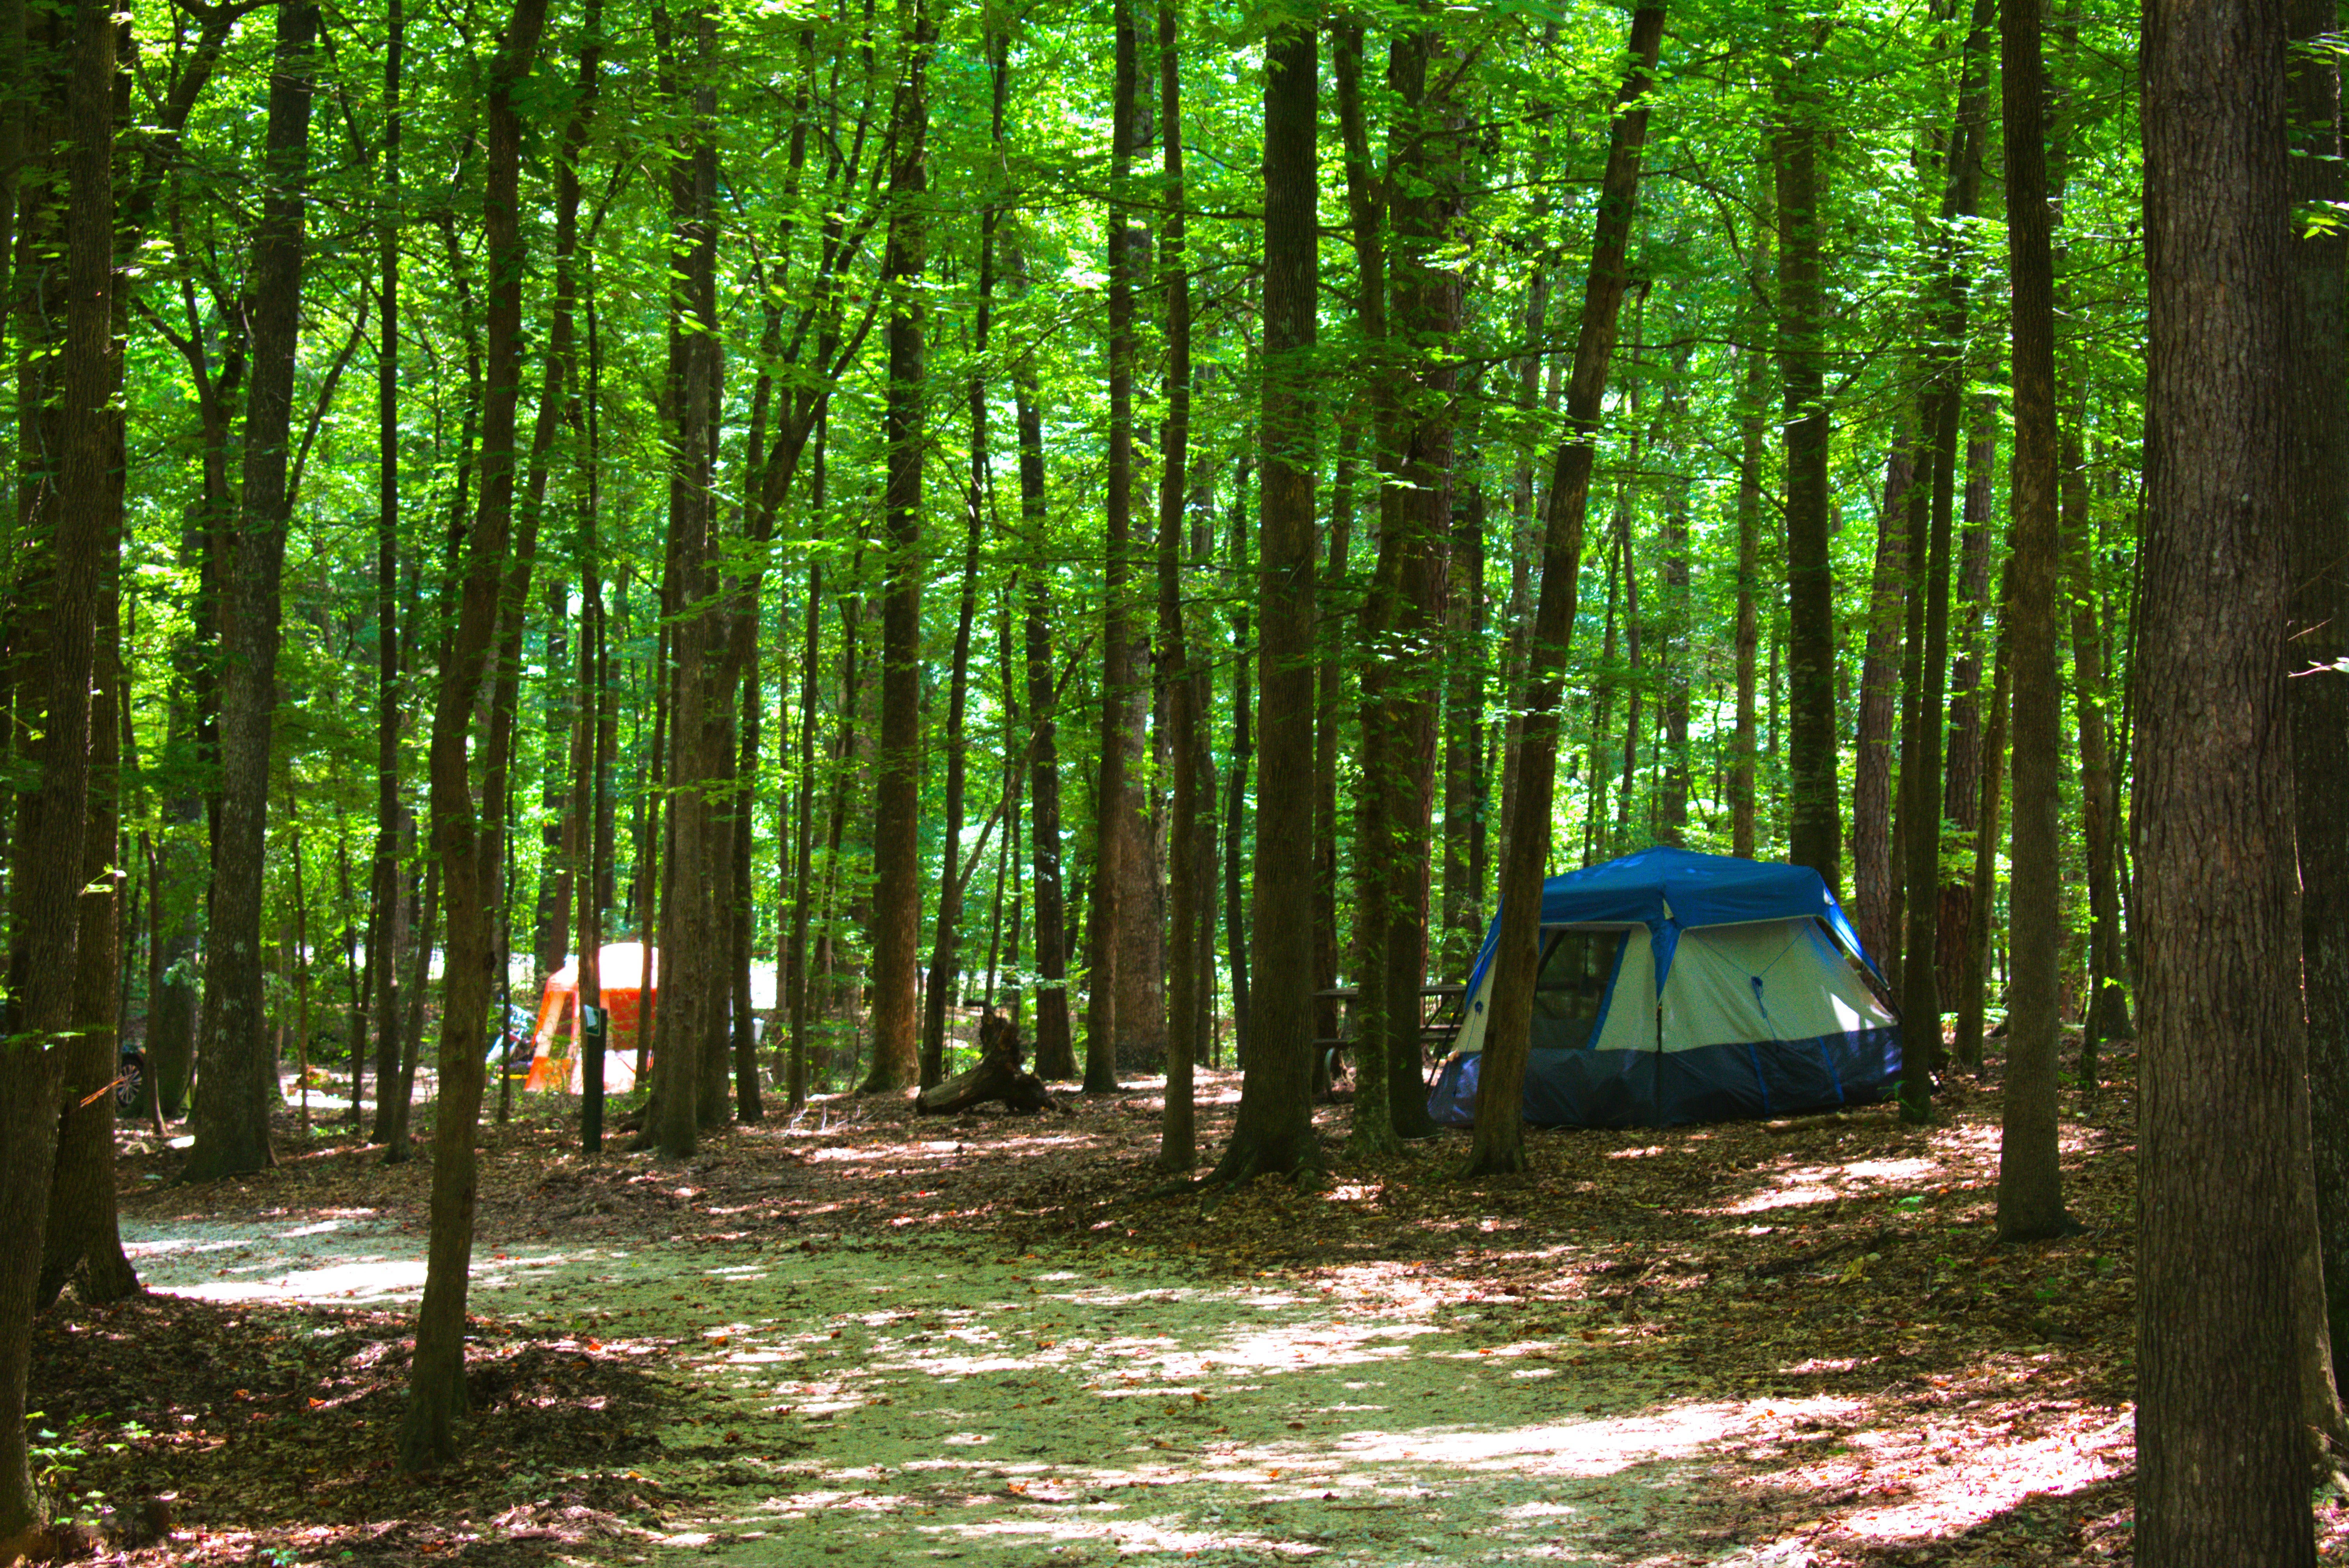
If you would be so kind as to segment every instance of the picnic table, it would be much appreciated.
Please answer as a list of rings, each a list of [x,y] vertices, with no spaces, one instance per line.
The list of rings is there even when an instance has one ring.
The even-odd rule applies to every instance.
[[[1420,1042],[1423,1069],[1432,1055],[1440,1061],[1456,1042],[1464,1021],[1465,985],[1458,983],[1436,983],[1422,986],[1418,995]],[[1316,990],[1315,1001],[1336,1001],[1340,1007],[1338,1033],[1314,1040],[1316,1050],[1323,1053],[1328,1068],[1334,1074],[1338,1060],[1354,1042],[1353,1007],[1361,999],[1360,986],[1342,986]]]

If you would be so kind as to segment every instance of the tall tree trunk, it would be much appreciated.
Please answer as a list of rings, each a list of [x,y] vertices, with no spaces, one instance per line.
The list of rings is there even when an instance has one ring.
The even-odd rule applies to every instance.
[[[37,789],[18,808],[28,834],[19,841],[8,997],[9,1044],[0,1050],[0,1540],[37,1521],[39,1505],[27,1468],[26,1378],[62,1086],[73,1061],[61,1037],[77,1018],[76,981],[95,717],[90,696],[102,584],[119,528],[120,492],[111,473],[119,448],[110,410],[114,388],[113,116],[116,36],[110,9],[85,4],[43,19],[44,41],[57,50],[34,88],[49,88],[37,151],[64,179],[64,315],[60,396],[52,425],[37,402],[19,413],[39,433],[56,438],[54,479],[20,473],[19,520],[47,542],[38,570],[45,636],[40,665],[26,666],[20,695],[36,726],[24,761],[37,769]]]
[[[582,1150],[593,1157],[602,1149],[608,1030],[600,1017],[591,1030],[589,1008],[602,1012],[600,961],[610,889],[613,830],[608,807],[608,776],[616,740],[616,717],[610,691],[601,542],[601,343],[592,264],[576,286],[585,316],[585,389],[577,370],[566,368],[564,388],[568,420],[581,442],[581,493],[577,552],[581,590],[577,673],[578,741],[567,812],[578,828],[569,843],[577,954],[575,1050],[582,1061]],[[579,95],[564,139],[558,205],[568,212],[571,232],[557,239],[566,282],[558,292],[567,297],[571,246],[574,244],[580,164],[599,83],[603,45],[603,0],[587,0],[584,14]]]
[[[1440,973],[1464,977],[1482,936],[1484,784],[1482,762],[1485,665],[1482,647],[1485,609],[1483,579],[1483,537],[1485,517],[1485,491],[1472,481],[1464,499],[1452,508],[1449,547],[1455,582],[1446,615],[1444,776],[1444,858]]]
[[[19,449],[19,521],[38,560],[29,609],[37,619],[37,657],[18,678],[30,735],[24,756],[38,782],[18,809],[22,825],[10,912],[16,932],[8,971],[13,1039],[0,1048],[0,1539],[36,1522],[40,1506],[26,1465],[26,1376],[47,1224],[54,1156],[67,1157],[78,1130],[68,1119],[68,1149],[58,1151],[58,1094],[83,1074],[65,1033],[82,1018],[77,964],[90,924],[81,916],[88,817],[104,817],[90,754],[107,743],[93,727],[114,717],[90,699],[104,589],[120,529],[115,390],[113,96],[116,27],[109,9],[82,5],[43,18],[37,43],[49,57],[34,79],[30,147],[64,189],[64,208],[28,217],[28,238],[64,227],[64,278],[28,243],[27,260],[51,274],[39,282],[65,297],[64,333],[48,339],[63,363],[49,380],[28,374],[19,385],[24,431],[44,440],[57,468],[37,473],[35,445]]]
[[[991,201],[981,214],[978,294],[971,347],[973,368],[966,398],[970,426],[969,473],[966,487],[967,531],[956,634],[951,659],[940,882],[936,938],[928,975],[920,1064],[921,1087],[929,1088],[943,1080],[947,1010],[958,985],[958,948],[962,878],[957,872],[967,776],[966,713],[970,648],[988,490],[988,401],[982,371],[991,330],[997,208]],[[992,37],[988,48],[991,78],[990,119],[992,140],[1000,149],[1008,75]]]
[[[1853,916],[1861,945],[1889,978],[1897,973],[1899,936],[1895,913],[1899,903],[1892,827],[1891,788],[1896,704],[1908,593],[1907,563],[1910,488],[1914,480],[1915,444],[1905,428],[1895,433],[1887,460],[1868,616],[1856,744],[1852,845]]]
[[[569,584],[559,575],[547,584],[544,668],[547,673],[542,739],[540,867],[533,939],[534,976],[541,983],[563,965],[573,928],[570,919],[582,823],[573,813],[570,783],[580,772],[583,738],[579,694],[560,692],[561,674],[569,663]]]
[[[1162,463],[1157,527],[1158,665],[1164,686],[1173,776],[1168,839],[1173,847],[1168,888],[1166,1085],[1158,1170],[1185,1173],[1196,1163],[1192,1024],[1199,973],[1194,958],[1200,889],[1193,844],[1199,817],[1197,688],[1190,664],[1183,614],[1181,557],[1188,483],[1192,331],[1180,80],[1180,0],[1157,0],[1157,45],[1165,215],[1161,230],[1166,316],[1166,416],[1162,431]]]
[[[520,226],[522,121],[516,97],[532,72],[547,0],[518,0],[490,77],[484,220],[489,269],[480,508],[468,544],[460,593],[437,698],[429,761],[431,843],[442,878],[447,928],[427,1279],[419,1312],[409,1400],[397,1439],[400,1464],[413,1473],[455,1457],[454,1422],[469,1409],[464,1376],[465,1305],[478,1183],[474,1139],[483,1084],[482,1037],[493,979],[495,894],[502,839],[494,821],[485,834],[475,810],[468,750],[477,698],[498,626],[502,598],[518,614],[528,587],[529,558],[508,562],[515,486],[524,243]],[[505,762],[493,734],[482,774],[484,803],[494,813],[502,801]]]
[[[1311,383],[1318,285],[1316,244],[1318,39],[1310,23],[1278,22],[1267,40],[1264,98],[1264,368],[1261,397],[1257,666],[1264,766],[1258,789],[1254,881],[1253,964],[1258,990],[1233,1133],[1213,1178],[1235,1185],[1259,1173],[1316,1170],[1324,1164],[1311,1120],[1312,863],[1308,852],[1312,827],[1315,401]]]
[[[1641,709],[1645,686],[1640,657],[1641,618],[1638,568],[1633,548],[1633,523],[1630,480],[1627,477],[1619,487],[1615,530],[1623,593],[1623,621],[1628,699],[1621,752],[1620,784],[1617,800],[1618,819],[1612,843],[1612,854],[1625,854],[1634,847],[1631,833],[1636,765],[1641,739]],[[1636,346],[1630,372],[1633,388],[1629,402],[1636,411],[1638,363]],[[1640,450],[1639,433],[1635,429],[1632,449],[1635,455]]]
[[[408,875],[406,928],[415,934],[403,998],[405,1013],[398,1042],[392,1086],[388,1097],[392,1119],[387,1139],[385,1163],[401,1163],[412,1153],[409,1129],[415,1084],[424,1036],[430,971],[436,948],[441,884],[439,861],[429,854],[429,844],[422,870]],[[418,850],[413,816],[406,823],[410,851]]]
[[[1393,38],[1387,78],[1399,101],[1401,145],[1392,154],[1390,233],[1391,320],[1398,341],[1410,345],[1413,361],[1393,367],[1408,383],[1393,429],[1398,492],[1382,513],[1379,570],[1372,586],[1369,629],[1383,652],[1375,701],[1365,701],[1365,746],[1379,760],[1366,782],[1379,808],[1358,852],[1378,863],[1372,901],[1359,905],[1361,917],[1374,923],[1366,959],[1381,972],[1381,1003],[1364,1027],[1382,1029],[1389,1119],[1395,1137],[1419,1139],[1434,1131],[1424,1104],[1419,1006],[1427,967],[1431,814],[1442,682],[1442,645],[1454,484],[1454,440],[1458,371],[1450,348],[1461,327],[1462,278],[1445,265],[1464,211],[1461,110],[1442,83],[1454,73],[1431,12],[1422,8]]]
[[[763,1119],[750,985],[756,935],[753,894],[753,827],[763,689],[756,643],[743,672],[733,792],[730,801],[731,882],[729,890],[729,1053],[732,1070],[735,1113],[740,1120],[751,1124]],[[755,622],[762,620],[755,593],[745,612]]]
[[[412,816],[403,814],[395,830],[395,855],[388,883],[385,971],[378,978],[381,1017],[378,1026],[377,1115],[369,1132],[370,1141],[384,1146],[386,1163],[398,1163],[408,1157],[406,1132],[414,1063],[413,1029],[405,1023],[406,1013],[418,1010],[429,958],[429,923],[419,963],[409,937],[416,927],[418,872],[402,863],[401,842],[412,849]],[[408,954],[411,966],[407,985],[400,985],[396,972],[401,954]]]
[[[1395,690],[1403,672],[1393,665],[1402,570],[1413,531],[1401,512],[1404,496],[1388,479],[1395,475],[1401,405],[1398,380],[1408,373],[1389,356],[1387,190],[1374,165],[1363,90],[1365,23],[1348,14],[1332,27],[1331,52],[1357,284],[1354,313],[1363,354],[1356,373],[1365,387],[1378,555],[1354,624],[1360,672],[1358,765],[1364,786],[1357,792],[1354,830],[1353,967],[1357,979],[1350,1029],[1356,1089],[1349,1150],[1360,1158],[1392,1152],[1400,1146],[1390,1099],[1392,1042],[1390,948],[1396,903],[1413,870],[1392,843],[1420,759],[1397,747]],[[1400,98],[1413,88],[1424,97],[1425,53],[1405,43],[1399,34],[1392,66],[1418,66],[1417,82],[1391,82]],[[1408,157],[1416,140],[1413,104],[1405,103],[1390,139],[1395,157]]]
[[[404,0],[388,0],[381,161],[377,199],[379,329],[377,366],[378,493],[376,609],[377,629],[377,785],[376,833],[371,863],[367,944],[371,964],[378,976],[380,1043],[377,1060],[378,1123],[381,1127],[385,1083],[397,1069],[397,960],[399,932],[399,639],[398,635],[399,382],[400,186],[401,98],[404,56]],[[351,1125],[361,1126],[358,1064],[365,1042],[355,1038]]]
[[[1317,1041],[1340,1038],[1339,999],[1318,994],[1336,990],[1339,969],[1338,924],[1340,799],[1337,769],[1346,707],[1346,681],[1341,655],[1345,639],[1344,605],[1352,530],[1360,428],[1356,421],[1341,421],[1326,542],[1328,552],[1316,610],[1321,656],[1317,674],[1317,721],[1315,752],[1315,861],[1317,881],[1314,922],[1316,1005],[1314,1028]],[[1212,893],[1203,893],[1203,908],[1212,912]]]
[[[93,1306],[119,1300],[139,1291],[138,1275],[123,1253],[117,1215],[114,1080],[118,1072],[122,879],[119,871],[123,678],[119,593],[113,562],[119,541],[105,542],[89,718],[90,758],[73,1008],[74,1037],[64,1049],[62,1109],[36,1300],[45,1310],[71,1279],[80,1302]],[[106,462],[109,527],[118,536],[123,464],[116,454]],[[122,429],[116,406],[104,417],[109,447],[119,447]],[[109,369],[121,363],[109,343]]]
[[[589,301],[588,391],[585,405],[585,469],[579,550],[582,588],[578,644],[584,755],[572,786],[572,813],[583,825],[576,843],[582,855],[574,873],[577,953],[576,995],[581,1038],[575,1041],[582,1061],[582,1151],[593,1157],[602,1150],[609,1029],[599,1020],[589,1029],[590,1008],[602,1010],[600,963],[611,854],[607,777],[615,737],[607,731],[607,716],[612,713],[600,539],[600,461],[597,414],[600,348],[592,294]],[[601,24],[601,3],[591,0],[587,25],[592,37]],[[593,77],[595,47],[583,57],[583,71]]]
[[[786,1107],[794,1113],[805,1105],[809,1090],[810,923],[816,882],[812,865],[814,803],[816,789],[815,748],[823,575],[821,554],[811,554],[804,607],[801,672],[794,867],[792,892],[792,924],[787,963],[790,1031],[785,1088]],[[823,448],[819,445],[816,472],[823,472]]]
[[[1985,720],[1971,888],[1966,933],[1965,963],[1953,995],[1955,1017],[1952,1055],[1979,1076],[1982,1068],[1992,906],[1995,889],[2012,681],[2009,627],[2013,576],[2011,565],[2002,574],[1988,713]]]
[[[1539,901],[1549,844],[1557,750],[1558,707],[1566,654],[1574,624],[1596,437],[1627,277],[1626,259],[1650,111],[1647,98],[1657,65],[1665,16],[1661,5],[1649,5],[1634,12],[1625,78],[1618,92],[1567,401],[1568,436],[1557,450],[1545,532],[1540,592],[1527,657],[1517,789],[1497,901],[1500,923],[1469,1170],[1478,1174],[1525,1170],[1523,1094],[1538,953]]]
[[[1785,422],[1789,697],[1792,708],[1789,861],[1816,870],[1832,892],[1842,888],[1842,816],[1839,803],[1833,583],[1829,557],[1828,483],[1829,417],[1825,387],[1827,324],[1823,277],[1823,202],[1826,195],[1817,157],[1824,109],[1816,41],[1789,37],[1781,45],[1795,57],[1779,87],[1779,121],[1775,137],[1776,201],[1781,235],[1778,301]]]
[[[888,373],[885,414],[885,473],[884,502],[888,535],[881,666],[881,711],[874,811],[874,1057],[861,1093],[895,1092],[918,1078],[918,1036],[915,1013],[919,918],[920,649],[922,478],[926,368],[925,313],[919,290],[926,255],[927,59],[934,32],[924,0],[899,0],[899,21],[905,64],[895,106],[888,243],[882,276],[892,295],[885,335]]]
[[[1249,942],[1244,882],[1247,784],[1253,752],[1252,722],[1256,709],[1250,683],[1252,637],[1248,599],[1242,593],[1233,603],[1233,676],[1231,761],[1223,821],[1226,949],[1231,981],[1237,1057],[1244,1068],[1253,1047]],[[1245,497],[1250,465],[1243,458],[1236,478],[1232,511],[1232,552],[1236,581],[1248,582],[1251,571]]]
[[[1051,648],[1051,574],[1047,564],[1048,516],[1040,416],[1032,359],[1022,358],[1013,376],[1019,457],[1021,513],[1027,555],[1023,604],[1023,650],[1031,738],[1030,805],[1035,896],[1036,1004],[1036,1070],[1041,1077],[1060,1082],[1077,1076],[1071,1028],[1067,981],[1060,800],[1060,767]]]
[[[2293,862],[2292,756],[2282,633],[2290,610],[2293,407],[2284,367],[2293,363],[2285,6],[2269,0],[2221,8],[2150,0],[2141,54],[2149,293],[2146,538],[2136,668],[2136,888],[2142,946],[2136,1555],[2143,1565],[2313,1563],[2295,1295],[2308,1108],[2303,1005],[2276,970],[2302,937]],[[2045,982],[2024,973],[2033,924],[2016,920],[2016,987]],[[2019,669],[2017,770],[2028,748]]]
[[[2015,438],[2010,469],[2013,593],[2010,634],[2013,661],[2014,791],[2008,926],[2013,954],[1997,1224],[2002,1240],[2032,1240],[2076,1229],[2064,1212],[2058,1150],[2057,1060],[2061,956],[2060,698],[2054,595],[2059,562],[2053,260],[2044,131],[2040,0],[2003,0],[2001,15],[2002,99],[2013,305],[2013,388]],[[1930,953],[1919,949],[1910,968],[1927,970]]]
[[[305,249],[312,56],[319,15],[308,0],[280,0],[269,107],[263,213],[256,237],[251,304],[253,365],[243,440],[243,519],[227,607],[222,683],[222,816],[216,847],[202,1055],[204,1084],[192,1120],[195,1141],[183,1179],[205,1181],[272,1165],[267,1118],[279,1094],[264,1021],[262,938],[264,831],[280,624],[280,586],[290,510],[289,449]]]
[[[1996,454],[1995,405],[1986,394],[1974,398],[1974,426],[1968,438],[1962,534],[1959,552],[1957,595],[1960,623],[1951,665],[1948,735],[1941,814],[1969,847],[1979,828],[1982,719],[1980,703],[1983,624],[1990,583],[1992,489]],[[1970,874],[1943,872],[1940,880],[1937,995],[1945,1010],[1953,1010],[1963,984],[1973,884]]]
[[[1906,1028],[1899,1096],[1903,1120],[1923,1120],[1929,1114],[1933,1079],[1943,1065],[1939,931],[1943,784],[1942,749],[1957,448],[1963,410],[1964,340],[1968,313],[1968,270],[1958,231],[1979,207],[1980,177],[1988,122],[1988,45],[1994,16],[1993,0],[1975,0],[1966,40],[1941,206],[1931,345],[1924,356],[1928,386],[1920,400],[1921,450],[1930,461],[1930,487],[1913,490],[1909,506],[1907,684],[1899,811],[1904,927],[1899,991]]]
[[[1739,415],[1740,457],[1735,499],[1737,539],[1734,652],[1736,702],[1730,783],[1733,854],[1744,859],[1755,856],[1756,657],[1759,646],[1760,506],[1768,359],[1760,343],[1764,325],[1759,302],[1766,297],[1761,239],[1756,236],[1751,285],[1757,303],[1751,315],[1744,350],[1744,377]],[[1857,747],[1864,777],[1868,752]]]
[[[1900,960],[1895,983],[1904,1020],[1904,1071],[1899,1093],[1904,1121],[1928,1117],[1933,1079],[1941,1064],[1940,1009],[1936,963],[1940,824],[1940,751],[1948,606],[1948,579],[1960,367],[1953,353],[1939,356],[1945,383],[1920,399],[1920,472],[1910,491],[1906,542],[1908,587],[1904,658],[1901,763],[1893,841],[1901,869],[1896,894],[1901,916]]]
[[[716,331],[717,162],[715,15],[698,6],[661,37],[663,86],[683,124],[668,160],[670,235],[667,413],[673,424],[667,507],[669,592],[674,663],[670,677],[668,845],[659,913],[662,981],[654,1046],[655,1105],[647,1110],[646,1134],[670,1159],[693,1153],[700,1129],[725,1117],[724,949],[731,830],[724,818],[732,751],[732,707],[720,670],[729,636],[729,613],[722,601],[714,460],[720,367]]]
[[[2302,1327],[2323,1335],[2334,1371],[2349,1362],[2349,1135],[2337,1110],[2349,1098],[2349,693],[2339,672],[2349,651],[2349,404],[2340,378],[2344,355],[2349,353],[2349,306],[2344,282],[2349,241],[2331,227],[2295,228],[2290,260],[2293,271],[2291,584],[2288,665],[2301,918],[2300,946],[2311,1095],[2327,1111],[2312,1124],[2313,1198],[2323,1290],[2321,1322]],[[2332,50],[2338,17],[2316,0],[2293,0],[2289,6],[2292,198],[2296,203],[2333,205],[2344,200],[2339,64]],[[2106,806],[2110,775],[2101,703],[2103,681],[2084,515],[2069,542],[2085,812]],[[2114,987],[2120,955],[2108,829],[2092,820],[2089,837],[2095,978]],[[2109,1009],[2100,987],[2088,1028],[2126,1027],[2126,1006],[2115,986]]]
[[[1668,461],[1661,543],[1663,557],[1655,616],[1659,697],[1658,772],[1654,840],[1657,843],[1685,847],[1690,805],[1690,679],[1688,646],[1691,574],[1689,522],[1692,481],[1680,429],[1687,416],[1687,369],[1693,349],[1674,294],[1667,297],[1673,341],[1668,350],[1669,370],[1660,413],[1658,444]]]
[[[1109,420],[1105,481],[1102,702],[1095,795],[1095,851],[1088,920],[1088,997],[1083,1089],[1088,1094],[1115,1091],[1117,1047],[1122,1033],[1141,1024],[1117,1017],[1123,965],[1130,956],[1122,939],[1127,858],[1135,836],[1128,818],[1127,744],[1137,721],[1127,603],[1133,479],[1133,255],[1138,239],[1128,207],[1137,114],[1137,40],[1130,7],[1140,0],[1112,0],[1113,60],[1111,186],[1107,215]]]
[[[1606,823],[1610,774],[1605,759],[1609,751],[1614,693],[1622,558],[1618,543],[1620,517],[1610,522],[1604,552],[1607,594],[1600,655],[1590,695],[1589,782],[1583,830],[1583,864],[1591,865],[1607,858],[1608,841]]]

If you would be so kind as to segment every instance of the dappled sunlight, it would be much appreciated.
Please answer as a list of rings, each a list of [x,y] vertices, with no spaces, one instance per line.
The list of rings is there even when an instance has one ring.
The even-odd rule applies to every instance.
[[[1982,1117],[1906,1129],[1885,1109],[1695,1130],[1535,1134],[1526,1177],[1454,1183],[1456,1142],[1338,1169],[1328,1181],[1136,1199],[1155,1155],[1154,1082],[1138,1081],[1071,1116],[918,1118],[901,1100],[833,1100],[806,1117],[716,1132],[690,1162],[548,1148],[519,1174],[485,1166],[483,1233],[474,1253],[475,1355],[618,1368],[663,1393],[625,1462],[543,1455],[507,1529],[618,1542],[654,1563],[715,1557],[745,1567],[956,1558],[1013,1568],[1139,1562],[1566,1562],[1582,1568],[1859,1568],[1960,1538],[2022,1539],[2016,1521],[2060,1498],[2079,1517],[2109,1517],[2131,1457],[2107,1344],[2094,1337],[2133,1289],[2115,1240],[1998,1248],[1983,1224],[1996,1168],[1995,1123]],[[263,1313],[274,1300],[408,1308],[422,1278],[421,1185],[410,1165],[405,1203],[294,1206],[264,1186],[248,1222],[126,1218],[155,1283]],[[593,1418],[605,1396],[538,1391],[532,1404]],[[316,1414],[369,1411],[352,1392],[320,1389]],[[2114,1181],[2082,1208],[2112,1235]],[[2108,1132],[2066,1126],[2066,1149],[2083,1153]],[[1201,1105],[1227,1104],[1237,1078],[1223,1074]],[[1316,1109],[1326,1136],[1343,1134],[1344,1109]]]
[[[1912,1191],[1947,1184],[1948,1171],[1940,1162],[1928,1156],[1903,1158],[1857,1158],[1843,1163],[1784,1164],[1757,1173],[1767,1184],[1730,1202],[1706,1207],[1697,1212],[1723,1216],[1762,1213],[1782,1209],[1834,1203],[1849,1198]]]

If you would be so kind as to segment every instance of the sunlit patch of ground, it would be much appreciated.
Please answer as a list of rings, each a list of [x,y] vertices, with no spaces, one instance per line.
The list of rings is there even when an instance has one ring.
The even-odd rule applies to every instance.
[[[714,1135],[682,1166],[621,1150],[581,1159],[547,1100],[490,1138],[473,1305],[498,1339],[629,1366],[673,1395],[654,1449],[619,1467],[547,1455],[520,1462],[507,1526],[475,1517],[468,1556],[554,1532],[566,1562],[669,1553],[751,1565],[833,1563],[1518,1562],[1838,1568],[1877,1563],[2099,1562],[2127,1556],[2130,1143],[2126,1090],[2064,1108],[2068,1198],[2087,1233],[2040,1247],[2000,1247],[1990,1235],[1998,1157],[1996,1093],[1954,1083],[1935,1127],[1906,1129],[1882,1106],[1773,1123],[1630,1133],[1534,1133],[1530,1175],[1463,1182],[1457,1137],[1305,1187],[1262,1181],[1234,1195],[1136,1199],[1153,1182],[1161,1083],[1151,1079],[1066,1116],[917,1118],[901,1102],[843,1099]],[[133,1190],[128,1220],[152,1270],[214,1300],[402,1305],[421,1276],[421,1161],[387,1173],[369,1152],[306,1153],[264,1177],[202,1191]],[[1203,1157],[1226,1134],[1237,1078],[1201,1077]],[[1334,1150],[1349,1114],[1341,1104],[1316,1112]]]

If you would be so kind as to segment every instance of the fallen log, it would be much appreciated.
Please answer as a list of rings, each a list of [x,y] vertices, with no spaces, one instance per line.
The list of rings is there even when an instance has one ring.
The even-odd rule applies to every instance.
[[[988,1010],[983,1015],[979,1030],[980,1059],[975,1066],[920,1093],[916,1102],[917,1111],[931,1114],[950,1114],[998,1100],[1014,1112],[1031,1113],[1048,1109],[1067,1112],[1039,1077],[1024,1069],[1024,1050],[1015,1026],[1008,1016]]]

